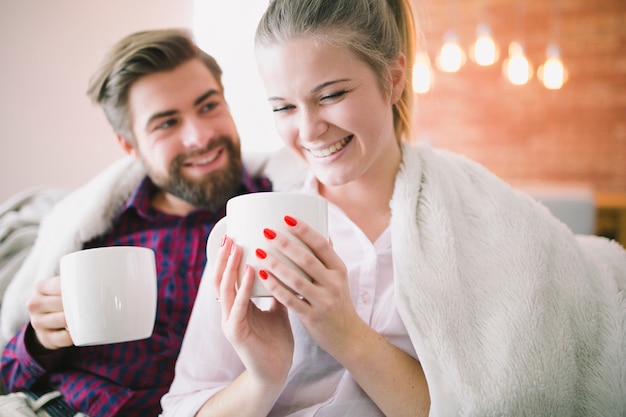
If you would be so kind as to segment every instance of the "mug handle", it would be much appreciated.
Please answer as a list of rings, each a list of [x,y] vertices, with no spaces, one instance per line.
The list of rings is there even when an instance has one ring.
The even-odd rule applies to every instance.
[[[220,245],[221,241],[227,230],[227,226],[226,217],[223,217],[215,224],[208,236],[207,241],[206,251],[207,259],[207,270],[212,270],[214,261],[217,255]]]

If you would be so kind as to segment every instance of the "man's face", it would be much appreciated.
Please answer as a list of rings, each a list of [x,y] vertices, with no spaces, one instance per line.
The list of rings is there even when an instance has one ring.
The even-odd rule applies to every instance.
[[[192,59],[171,71],[155,73],[142,78],[133,84],[129,91],[129,107],[131,114],[132,128],[137,144],[130,152],[141,159],[154,183],[165,193],[165,198],[175,211],[188,211],[196,207],[204,207],[214,211],[221,207],[227,199],[233,195],[241,180],[242,166],[238,133],[221,89],[212,74],[199,59]]]

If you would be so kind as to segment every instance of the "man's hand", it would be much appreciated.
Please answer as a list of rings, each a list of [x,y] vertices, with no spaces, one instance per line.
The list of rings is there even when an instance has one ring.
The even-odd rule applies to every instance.
[[[66,318],[63,309],[61,294],[60,277],[56,276],[36,283],[34,293],[29,300],[27,304],[27,309],[30,316],[30,322],[35,332],[38,342],[46,349],[53,350],[73,345],[73,342],[67,330]]]

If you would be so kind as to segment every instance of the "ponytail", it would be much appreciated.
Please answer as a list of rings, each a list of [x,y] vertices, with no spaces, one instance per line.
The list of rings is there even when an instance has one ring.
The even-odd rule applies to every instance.
[[[404,89],[399,100],[394,107],[394,124],[397,137],[406,141],[410,140],[411,134],[411,123],[414,97],[412,73],[415,59],[416,43],[416,30],[414,17],[409,0],[388,0],[389,6],[393,11],[398,29],[400,41],[400,51],[405,55],[406,63],[405,82]]]

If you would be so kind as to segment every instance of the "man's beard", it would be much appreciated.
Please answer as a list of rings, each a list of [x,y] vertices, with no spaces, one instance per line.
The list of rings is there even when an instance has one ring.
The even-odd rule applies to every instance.
[[[228,199],[234,196],[241,184],[243,167],[241,159],[240,146],[227,136],[220,136],[209,144],[207,148],[187,154],[178,155],[172,162],[166,176],[156,172],[148,162],[142,157],[143,162],[151,179],[160,189],[181,199],[198,208],[205,208],[214,212],[220,210]],[[185,177],[181,172],[185,159],[205,153],[219,146],[223,146],[228,158],[227,166],[217,171],[211,172],[200,179],[194,180]]]

